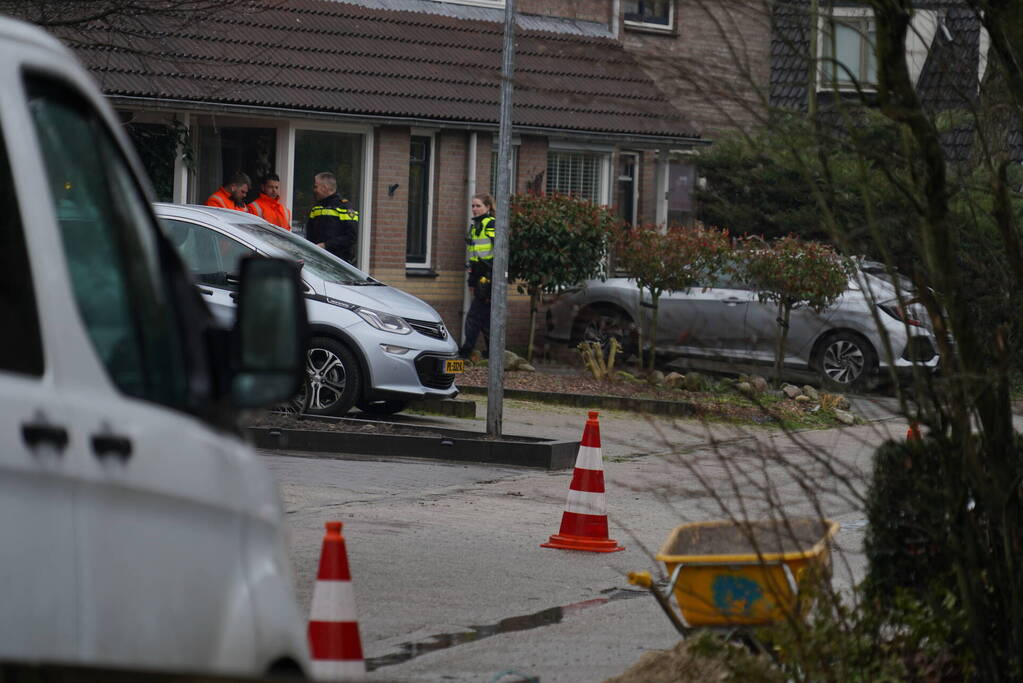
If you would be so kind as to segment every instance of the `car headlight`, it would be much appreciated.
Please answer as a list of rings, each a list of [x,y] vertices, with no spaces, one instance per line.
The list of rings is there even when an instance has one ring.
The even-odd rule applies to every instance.
[[[915,317],[908,309],[908,307],[901,304],[896,298],[889,301],[878,303],[877,307],[889,316],[909,326],[922,327],[922,322]]]
[[[390,332],[397,334],[411,334],[412,328],[401,318],[392,314],[361,307],[354,310],[357,314],[372,326],[380,330]]]

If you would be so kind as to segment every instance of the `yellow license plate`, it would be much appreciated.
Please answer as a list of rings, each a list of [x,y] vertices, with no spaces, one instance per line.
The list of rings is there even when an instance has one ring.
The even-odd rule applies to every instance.
[[[444,364],[444,372],[447,374],[455,374],[464,372],[464,359],[447,359]]]

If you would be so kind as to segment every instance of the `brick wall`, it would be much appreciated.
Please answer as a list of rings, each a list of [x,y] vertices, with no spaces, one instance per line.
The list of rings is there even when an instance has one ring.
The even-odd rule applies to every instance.
[[[457,342],[461,340],[465,286],[466,234],[469,132],[461,131],[441,131],[434,137],[434,195],[430,273],[407,271],[405,265],[407,194],[410,130],[403,127],[379,127],[375,137],[375,158],[377,162],[373,192],[373,216],[370,272],[375,278],[425,300],[439,312]],[[517,294],[513,283],[508,290],[507,345],[523,348],[528,338],[528,298]],[[477,135],[476,192],[489,191],[492,137],[482,133]],[[535,173],[546,168],[546,139],[530,138],[522,143],[527,149],[528,168]],[[388,196],[387,187],[395,183],[400,184],[393,196]],[[525,186],[520,174],[515,184]],[[543,330],[542,319],[537,329]]]
[[[533,136],[523,136],[518,151],[517,176],[515,187],[515,193],[523,193],[527,191],[527,184],[539,179],[541,189],[546,188],[546,179],[548,142],[546,138]]]
[[[369,271],[373,274],[400,269],[404,272],[406,245],[409,158],[410,150],[410,129],[406,127],[377,127],[374,138],[374,158],[376,164],[372,194],[373,218]],[[397,182],[398,186],[392,197],[388,195],[388,187]]]
[[[762,3],[752,0],[676,0],[676,32],[667,34],[624,28],[621,35],[625,48],[639,58],[646,71],[683,114],[689,117],[703,136],[711,137],[736,128],[749,129],[764,112],[759,98],[766,90],[769,80],[771,28],[770,18]]]

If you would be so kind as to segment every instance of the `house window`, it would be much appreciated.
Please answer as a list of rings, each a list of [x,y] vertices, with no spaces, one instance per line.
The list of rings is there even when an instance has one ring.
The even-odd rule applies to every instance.
[[[618,215],[624,223],[630,226],[635,225],[637,204],[636,200],[638,187],[637,178],[638,155],[631,153],[621,153],[618,160],[617,188],[616,204]]]
[[[431,154],[432,138],[427,136],[412,136],[410,143],[406,243],[406,265],[423,267],[429,264],[430,219],[431,195],[430,191],[431,169]]]
[[[490,193],[496,200],[497,196],[498,160],[499,153],[497,149],[493,149],[491,156]],[[509,193],[512,195],[516,194],[516,180],[517,148],[513,147],[511,148]]]
[[[624,5],[626,23],[631,24],[669,29],[673,26],[673,0],[625,0]]]
[[[819,75],[821,89],[853,89],[857,87],[872,87],[876,85],[875,28],[873,18],[868,10],[858,9],[850,9],[822,19],[819,44],[820,62]]]
[[[198,203],[204,203],[210,195],[217,191],[228,177],[239,171],[246,173],[251,180],[247,202],[259,197],[259,178],[273,170],[277,140],[277,130],[272,128],[233,126],[200,125],[198,132],[198,184],[195,199]]]
[[[558,193],[581,197],[596,203],[604,203],[602,176],[604,165],[607,155],[598,153],[567,151],[549,151],[548,155],[546,189],[548,194]]]
[[[669,164],[668,172],[667,211],[667,225],[674,225],[687,226],[692,224],[694,210],[693,193],[696,177],[696,170],[694,164],[685,161],[671,160]]]
[[[352,209],[363,213],[362,199],[363,179],[363,135],[321,130],[299,130],[295,131],[294,175],[292,203],[294,230],[303,235],[305,222],[316,201],[312,191],[315,174],[329,171],[336,176],[338,194],[349,201]],[[365,233],[360,220],[360,235]]]

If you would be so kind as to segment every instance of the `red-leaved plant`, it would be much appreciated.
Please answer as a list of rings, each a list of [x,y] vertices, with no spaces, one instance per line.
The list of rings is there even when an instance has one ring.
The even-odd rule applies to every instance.
[[[747,237],[741,240],[735,254],[734,265],[738,276],[756,290],[760,301],[777,303],[778,309],[777,323],[779,328],[775,348],[775,381],[780,380],[791,310],[795,306],[804,305],[816,312],[821,312],[837,300],[846,289],[854,268],[850,261],[839,254],[829,245],[820,242],[804,241],[792,235],[769,242],[759,237]]]
[[[631,276],[640,288],[650,293],[652,311],[650,329],[649,370],[654,370],[658,323],[659,299],[665,291],[684,291],[696,285],[708,275],[721,269],[731,251],[731,242],[727,231],[709,227],[671,227],[666,230],[656,225],[642,225],[619,230],[616,242],[617,264]],[[642,368],[642,321],[636,321],[639,332],[640,365]]]

